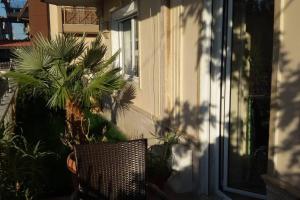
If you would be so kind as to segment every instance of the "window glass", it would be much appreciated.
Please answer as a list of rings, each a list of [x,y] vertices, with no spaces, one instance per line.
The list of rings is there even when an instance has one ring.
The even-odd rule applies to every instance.
[[[274,7],[273,0],[263,0],[257,1],[241,0],[237,1],[233,0],[233,27],[232,50],[230,105],[230,122],[229,141],[228,180],[228,186],[237,189],[261,194],[265,194],[265,185],[261,175],[266,173],[267,169],[268,156],[268,144],[270,105],[272,60],[273,38],[273,25]]]
[[[131,21],[130,19],[122,22],[122,26],[123,42],[122,49],[123,61],[124,73],[130,75],[132,74],[132,61],[133,63],[132,56],[132,30]]]
[[[135,32],[134,37],[135,40],[134,55],[135,58],[133,59],[135,60],[134,65],[134,70],[133,74],[137,77],[139,76],[139,41],[138,34],[139,36],[138,31],[138,23],[136,19],[133,19],[134,28]]]
[[[138,24],[136,19],[135,18],[131,18],[120,22],[119,27],[119,31],[121,38],[120,48],[122,52],[121,55],[121,67],[123,67],[124,73],[126,75],[130,77],[128,78],[138,77],[139,75],[138,67],[139,59],[139,49],[138,28]]]

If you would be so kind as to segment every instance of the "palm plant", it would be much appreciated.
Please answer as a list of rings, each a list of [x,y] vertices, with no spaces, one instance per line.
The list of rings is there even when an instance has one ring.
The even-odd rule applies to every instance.
[[[50,108],[57,109],[64,109],[66,112],[66,129],[67,133],[71,138],[73,144],[86,142],[85,134],[87,130],[86,118],[83,111],[90,108],[99,99],[121,89],[126,85],[120,73],[120,69],[112,67],[112,64],[115,60],[119,52],[116,53],[109,58],[105,59],[107,48],[103,45],[101,36],[99,34],[96,38],[89,46],[84,43],[85,37],[79,38],[69,34],[67,35],[58,35],[52,40],[45,39],[41,36],[34,41],[32,47],[28,48],[21,48],[15,51],[15,60],[17,67],[15,71],[8,72],[5,76],[17,83],[19,87],[23,87],[30,88],[32,95],[43,95],[47,100],[47,104]]]

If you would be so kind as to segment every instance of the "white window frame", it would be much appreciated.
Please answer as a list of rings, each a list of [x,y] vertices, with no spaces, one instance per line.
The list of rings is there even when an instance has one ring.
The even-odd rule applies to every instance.
[[[111,34],[112,46],[112,54],[113,54],[119,50],[121,50],[119,55],[115,62],[115,65],[122,68],[122,73],[126,79],[131,80],[138,82],[139,81],[140,73],[140,67],[139,58],[137,61],[136,58],[136,48],[135,50],[136,43],[135,45],[136,34],[139,34],[138,26],[137,13],[137,5],[136,1],[134,1],[129,4],[117,10],[112,12]],[[132,50],[131,54],[132,58],[132,63],[131,67],[137,67],[138,75],[133,75],[125,74],[123,59],[123,54],[122,49],[123,43],[123,39],[122,22],[123,22],[130,19],[131,21],[131,28],[132,26],[131,35],[131,42]],[[140,58],[139,51],[138,49],[138,57]]]

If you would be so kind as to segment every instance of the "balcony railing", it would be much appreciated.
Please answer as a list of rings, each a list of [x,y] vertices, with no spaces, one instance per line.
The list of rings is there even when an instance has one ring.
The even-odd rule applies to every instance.
[[[64,7],[66,8],[62,8],[63,22],[63,24],[84,24],[97,25],[99,24],[99,20],[97,14],[97,12],[96,8],[76,8]]]
[[[1,77],[0,80],[0,128],[4,125],[9,124],[7,123],[11,122],[14,117],[15,113],[15,104],[16,90],[15,88],[7,78]],[[15,68],[15,63],[11,62],[0,62],[0,74],[4,73],[10,70],[14,70]]]
[[[15,63],[11,62],[0,62],[0,71],[6,71],[10,70],[15,69]]]

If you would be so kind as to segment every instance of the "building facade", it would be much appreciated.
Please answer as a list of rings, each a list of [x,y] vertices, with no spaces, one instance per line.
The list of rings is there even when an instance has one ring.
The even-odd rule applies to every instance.
[[[26,0],[28,1],[25,1],[24,5],[20,11],[17,15],[18,20],[25,20],[27,23],[25,29],[29,39],[34,39],[37,35],[41,34],[43,36],[47,38],[49,38],[50,31],[49,22],[49,16],[48,5],[45,3],[38,1],[30,0]]]
[[[79,35],[85,32],[92,37],[100,30],[111,55],[121,49],[115,65],[122,67],[123,75],[136,87],[136,97],[130,110],[118,117],[118,126],[132,137],[143,136],[149,139],[149,143],[156,143],[153,133],[162,135],[171,130],[184,134],[184,146],[179,147],[176,158],[186,161],[178,167],[178,177],[174,179],[173,189],[180,188],[180,192],[191,192],[198,195],[215,196],[226,199],[243,199],[247,198],[266,199],[300,199],[300,159],[300,121],[299,50],[297,18],[300,2],[291,0],[256,0],[250,1],[218,0],[212,1],[200,0],[101,0],[78,1],[74,0],[43,0],[49,4],[51,38],[60,33],[74,32]],[[69,13],[73,10],[93,9],[89,7],[94,7],[99,23],[94,23],[91,16],[87,23],[78,16]]]

